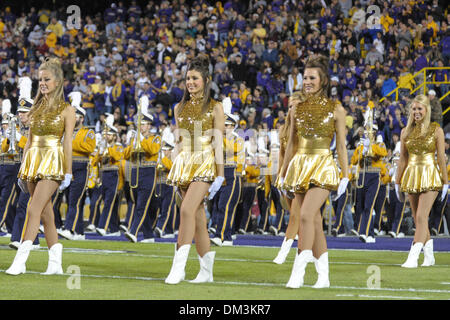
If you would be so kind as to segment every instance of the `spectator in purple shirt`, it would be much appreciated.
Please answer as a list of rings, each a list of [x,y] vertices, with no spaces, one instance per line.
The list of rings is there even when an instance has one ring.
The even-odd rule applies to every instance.
[[[230,22],[225,14],[220,15],[220,19],[217,24],[217,29],[219,36],[219,42],[221,46],[228,38],[228,32],[230,28]]]

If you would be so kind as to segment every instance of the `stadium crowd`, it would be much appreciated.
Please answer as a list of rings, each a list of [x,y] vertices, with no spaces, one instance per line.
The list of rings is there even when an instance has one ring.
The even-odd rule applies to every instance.
[[[0,18],[0,99],[10,99],[14,114],[18,99],[17,78],[27,76],[32,79],[34,93],[37,86],[37,70],[44,58],[56,56],[61,59],[65,77],[64,91],[67,102],[72,91],[82,92],[82,108],[86,111],[85,124],[100,134],[107,114],[114,114],[114,126],[118,129],[122,144],[126,147],[128,131],[134,127],[137,103],[142,96],[148,96],[150,103],[149,110],[153,117],[153,127],[160,132],[174,124],[173,107],[183,96],[183,78],[187,62],[200,53],[207,53],[211,59],[213,97],[219,101],[229,96],[232,102],[232,113],[239,116],[239,127],[244,130],[253,129],[275,130],[285,122],[290,94],[302,88],[302,74],[306,57],[322,53],[330,58],[331,96],[341,102],[347,111],[347,148],[354,151],[363,132],[364,112],[369,107],[374,109],[374,120],[388,153],[387,160],[392,156],[401,131],[406,124],[409,93],[425,79],[412,76],[425,67],[449,67],[450,53],[450,15],[444,1],[398,1],[306,0],[244,1],[232,0],[220,2],[175,0],[171,1],[118,1],[109,5],[103,12],[85,16],[81,7],[81,17],[70,24],[65,7],[32,7],[15,14],[10,7],[2,7]],[[438,100],[449,91],[449,84],[435,84],[426,89],[432,105],[432,120],[444,126],[442,113],[449,105],[449,98]],[[442,69],[428,73],[427,79],[442,82],[450,81],[450,70]],[[397,87],[399,95],[391,92]],[[445,153],[450,153],[448,142]]]

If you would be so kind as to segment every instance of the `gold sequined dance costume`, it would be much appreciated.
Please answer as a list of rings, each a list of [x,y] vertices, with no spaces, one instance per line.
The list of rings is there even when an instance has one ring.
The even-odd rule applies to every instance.
[[[32,139],[29,148],[24,156],[18,175],[18,178],[32,182],[36,182],[43,179],[60,181],[64,180],[65,169],[65,159],[61,139],[64,133],[64,119],[61,113],[69,104],[63,101],[61,101],[55,111],[51,112],[45,112],[42,104],[32,115],[30,122],[30,131],[32,135]]]
[[[321,96],[308,95],[306,101],[298,104],[293,111],[295,114],[295,121],[292,125],[296,125],[297,137],[297,150],[290,162],[284,179],[283,188],[288,191],[296,193],[304,193],[313,185],[330,190],[337,190],[339,183],[339,175],[337,167],[330,150],[330,144],[335,131],[334,111],[336,105],[334,101]]]
[[[429,128],[424,136],[420,136],[420,127],[416,125],[405,141],[405,145],[409,154],[407,166],[404,171],[401,180],[401,191],[408,193],[417,193],[429,191],[438,191],[442,189],[442,181],[435,158],[436,144],[435,132],[439,125],[435,122],[430,124]]]
[[[216,169],[214,151],[212,147],[212,134],[211,132],[214,127],[214,122],[213,113],[214,107],[218,102],[211,99],[207,112],[202,114],[202,101],[191,98],[183,108],[178,116],[178,129],[180,133],[180,141],[182,149],[173,161],[173,165],[167,177],[167,184],[184,188],[187,188],[191,182],[213,182],[216,177],[217,170]]]

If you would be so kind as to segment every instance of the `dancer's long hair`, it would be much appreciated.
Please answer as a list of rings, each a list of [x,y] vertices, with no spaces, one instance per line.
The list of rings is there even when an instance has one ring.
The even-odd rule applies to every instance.
[[[315,94],[323,96],[327,98],[330,96],[331,87],[330,82],[330,76],[328,71],[329,69],[329,58],[322,55],[313,56],[308,58],[305,64],[305,70],[308,68],[317,68],[320,79],[320,83],[321,89],[320,87],[319,91]],[[296,91],[291,95],[292,99],[298,100],[298,103],[301,103],[307,100],[307,95],[302,87],[302,90]]]
[[[411,111],[411,108],[414,103],[419,103],[425,107],[426,109],[426,113],[422,123],[423,123],[423,125],[421,129],[421,135],[424,135],[427,131],[431,121],[431,106],[429,98],[425,95],[421,94],[415,97],[408,105],[409,115],[406,127],[405,126],[404,137],[407,138],[417,124],[414,119],[413,115]]]
[[[49,94],[48,103],[45,103],[46,101],[45,95],[41,93],[40,86],[38,86],[38,91],[31,109],[28,116],[30,118],[40,107],[45,108],[40,112],[50,113],[55,111],[59,106],[61,101],[64,101],[64,95],[63,86],[64,78],[60,60],[57,58],[48,58],[39,66],[39,71],[46,70],[48,71],[55,77],[56,85],[55,89]]]
[[[210,90],[211,92],[211,81],[212,83],[211,76],[209,70],[210,60],[208,55],[201,53],[191,61],[186,69],[186,72],[183,79],[186,79],[188,71],[196,71],[200,73],[202,77],[204,83],[203,96],[203,100],[202,113],[206,113],[210,103],[211,99]],[[186,104],[190,99],[190,95],[187,89],[186,83],[185,81],[184,93],[179,105],[179,113],[183,109]]]

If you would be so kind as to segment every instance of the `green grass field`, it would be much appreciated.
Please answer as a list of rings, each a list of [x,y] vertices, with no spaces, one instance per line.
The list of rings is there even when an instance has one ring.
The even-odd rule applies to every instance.
[[[406,269],[399,267],[407,257],[407,252],[339,250],[329,250],[331,289],[315,289],[311,287],[318,278],[313,264],[309,263],[305,277],[305,286],[298,289],[289,289],[285,287],[290,275],[295,253],[292,249],[284,265],[277,265],[271,262],[278,250],[277,248],[249,247],[244,246],[213,248],[217,253],[214,268],[214,283],[204,284],[191,284],[185,281],[177,285],[167,285],[163,282],[171,267],[174,245],[164,243],[146,244],[112,241],[61,241],[64,246],[63,261],[64,275],[54,276],[39,275],[46,270],[48,257],[46,248],[31,252],[27,264],[27,273],[19,276],[10,276],[3,273],[11,264],[16,252],[8,247],[9,238],[0,238],[0,282],[2,286],[0,293],[0,299],[89,300],[139,299],[162,300],[241,300],[266,300],[333,299],[357,300],[442,299],[450,299],[450,253],[435,253],[436,265],[428,268]],[[195,246],[192,246],[186,268],[186,279],[194,279],[199,269]],[[72,273],[78,268],[80,277]],[[41,248],[46,242],[41,238]],[[422,263],[423,254],[418,262]]]

